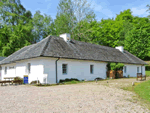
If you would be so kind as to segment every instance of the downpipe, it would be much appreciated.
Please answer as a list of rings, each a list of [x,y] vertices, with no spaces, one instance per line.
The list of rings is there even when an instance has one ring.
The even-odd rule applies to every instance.
[[[56,84],[58,84],[58,80],[57,79],[58,79],[57,72],[57,63],[60,58],[58,58],[55,62],[56,70]]]

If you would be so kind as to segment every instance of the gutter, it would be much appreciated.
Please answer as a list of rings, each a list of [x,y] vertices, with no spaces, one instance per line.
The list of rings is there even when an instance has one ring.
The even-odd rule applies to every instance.
[[[57,63],[60,58],[59,58],[55,61],[56,71],[56,85],[58,83],[57,78],[58,80],[57,71]]]

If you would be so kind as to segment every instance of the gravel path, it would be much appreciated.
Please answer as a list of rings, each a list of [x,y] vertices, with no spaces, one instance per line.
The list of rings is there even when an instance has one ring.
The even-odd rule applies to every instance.
[[[46,87],[24,86],[6,86],[0,87],[0,113],[53,113],[75,113],[79,112],[86,113],[116,113],[144,113],[142,112],[150,113],[150,111],[137,103],[132,102],[132,96],[135,95],[131,92],[130,92],[115,88],[111,88],[106,86],[99,85],[95,83],[91,84],[87,83],[88,84],[67,85],[63,85],[50,87]]]

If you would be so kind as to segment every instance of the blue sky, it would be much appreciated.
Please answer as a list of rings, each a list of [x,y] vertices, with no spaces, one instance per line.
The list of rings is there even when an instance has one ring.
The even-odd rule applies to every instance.
[[[133,13],[134,16],[138,16],[143,17],[148,15],[148,12],[146,12],[147,8],[146,5],[149,4],[150,4],[150,0],[88,0],[89,3],[92,4],[91,6],[93,9],[96,15],[97,20],[101,20],[103,18],[105,19],[114,17],[122,11],[127,9],[131,9]],[[21,0],[21,2],[26,9],[31,11],[33,15],[37,10],[40,10],[42,14],[46,14],[51,15],[51,17],[55,19],[56,14],[57,12],[57,8],[59,1],[60,0]]]

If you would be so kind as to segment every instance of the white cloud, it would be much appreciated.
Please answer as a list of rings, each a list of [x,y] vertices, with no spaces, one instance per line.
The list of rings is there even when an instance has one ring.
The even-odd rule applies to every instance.
[[[148,15],[148,12],[145,11],[148,9],[144,8],[140,8],[134,7],[135,8],[131,8],[132,14],[136,16],[144,16]]]
[[[108,5],[107,7],[108,3],[103,2],[99,2],[99,3],[95,0],[90,1],[92,2],[88,2],[92,4],[91,5],[94,11],[99,12],[97,13],[101,13],[105,15],[110,18],[114,17],[113,16],[113,12],[108,8],[107,9]]]

